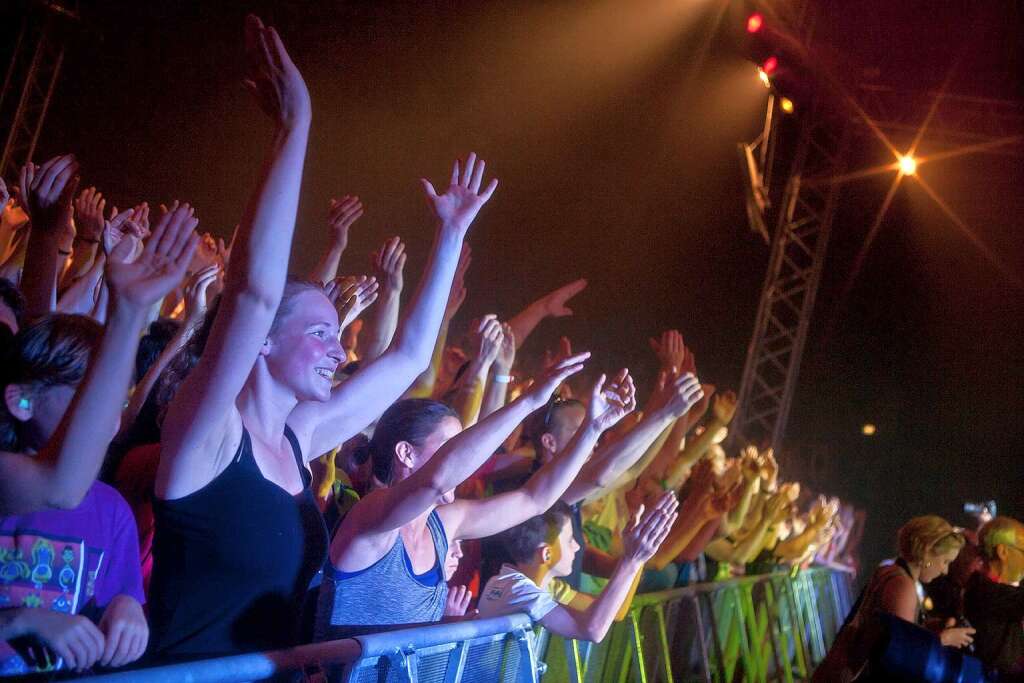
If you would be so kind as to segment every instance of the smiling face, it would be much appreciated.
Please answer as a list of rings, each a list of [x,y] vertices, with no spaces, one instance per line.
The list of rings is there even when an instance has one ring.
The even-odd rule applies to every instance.
[[[324,401],[330,398],[335,370],[345,357],[338,338],[339,322],[335,308],[322,292],[310,289],[294,295],[288,303],[289,309],[269,337],[263,351],[266,363],[272,377],[292,390],[299,401],[315,400]]]

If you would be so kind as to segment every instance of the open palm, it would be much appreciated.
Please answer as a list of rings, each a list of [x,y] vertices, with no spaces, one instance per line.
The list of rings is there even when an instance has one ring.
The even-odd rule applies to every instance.
[[[482,192],[481,187],[486,163],[482,160],[478,160],[475,153],[471,153],[461,167],[458,161],[454,162],[449,186],[445,192],[439,195],[432,184],[427,179],[421,179],[425,194],[436,217],[445,225],[463,230],[467,229],[483,205],[490,199],[498,184],[497,179],[492,179]]]
[[[609,429],[615,425],[636,408],[635,387],[633,380],[626,369],[622,369],[612,381],[606,383],[606,377],[602,374],[593,387],[590,403],[588,407],[588,416],[595,426],[602,431]]]
[[[108,259],[107,278],[113,294],[120,300],[147,307],[159,301],[180,283],[199,241],[199,236],[193,231],[199,222],[191,214],[188,204],[176,206],[163,216],[137,259],[131,261],[132,243],[128,240],[122,240],[115,246]]]

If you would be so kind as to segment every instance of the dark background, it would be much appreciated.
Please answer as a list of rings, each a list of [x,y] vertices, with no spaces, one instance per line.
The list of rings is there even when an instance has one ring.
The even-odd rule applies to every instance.
[[[572,303],[576,316],[541,325],[525,352],[536,354],[565,334],[595,354],[594,366],[612,369],[627,363],[647,388],[655,367],[645,339],[675,326],[697,352],[702,378],[723,387],[737,387],[767,260],[768,248],[746,225],[735,143],[756,136],[767,94],[724,27],[743,18],[743,9],[717,0],[533,0],[518,2],[139,2],[84,0],[84,27],[74,39],[35,157],[74,151],[82,162],[83,184],[95,184],[119,206],[181,198],[197,205],[202,228],[227,238],[240,214],[270,129],[242,88],[242,17],[253,10],[278,27],[312,94],[315,115],[291,268],[300,274],[313,265],[326,241],[323,218],[329,197],[358,193],[368,210],[354,228],[342,272],[363,271],[367,254],[393,233],[408,242],[407,292],[413,289],[432,235],[416,178],[446,179],[452,158],[476,150],[502,185],[471,231],[474,258],[462,320],[491,310],[506,318],[538,295],[579,276],[591,286]],[[995,498],[1005,512],[1021,517],[1024,307],[1021,289],[996,269],[913,181],[903,183],[848,297],[839,295],[893,175],[889,173],[852,183],[844,190],[788,432],[787,454],[815,487],[839,494],[870,511],[864,558],[872,563],[892,550],[894,530],[909,516],[932,511],[963,524],[962,502]],[[864,81],[918,91],[938,89],[956,61],[948,91],[1004,99],[1021,97],[1021,3],[971,0],[885,2],[822,1],[813,52],[849,85]],[[977,155],[922,165],[921,174],[1018,279],[1024,277],[1021,157]],[[856,143],[852,169],[892,162],[882,144],[865,137]],[[23,4],[0,9],[0,33],[9,51]],[[865,421],[879,425],[873,439],[859,433]],[[923,119],[920,101],[908,99],[909,113]]]

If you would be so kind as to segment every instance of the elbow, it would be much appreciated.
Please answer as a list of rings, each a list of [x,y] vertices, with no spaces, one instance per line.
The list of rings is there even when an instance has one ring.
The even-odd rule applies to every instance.
[[[233,281],[226,283],[225,289],[233,293],[237,301],[247,309],[260,311],[271,315],[276,314],[283,295],[283,283],[276,287],[247,274],[243,274]]]
[[[591,624],[584,627],[582,635],[582,639],[596,644],[601,642],[607,634],[610,625],[604,625],[603,627]]]
[[[70,491],[54,490],[49,493],[45,500],[48,508],[60,510],[73,510],[79,506],[84,498],[88,490],[80,491]]]

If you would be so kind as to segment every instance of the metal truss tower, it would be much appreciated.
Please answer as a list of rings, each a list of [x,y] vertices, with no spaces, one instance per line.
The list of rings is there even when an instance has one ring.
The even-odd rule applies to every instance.
[[[824,263],[840,188],[839,184],[812,182],[804,180],[836,177],[843,172],[848,127],[828,112],[824,101],[820,95],[803,117],[794,159],[782,194],[770,247],[770,256],[739,392],[739,408],[731,429],[735,438],[778,449],[782,440],[796,386],[800,365]]]
[[[0,176],[14,178],[24,163],[32,158],[63,62],[67,41],[67,32],[63,29],[68,20],[78,20],[77,11],[65,3],[51,2],[26,3],[24,15],[0,92],[0,114],[6,134],[0,161]]]

